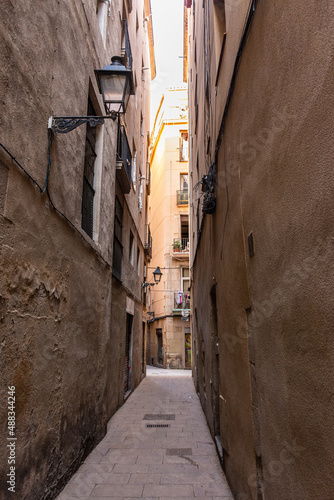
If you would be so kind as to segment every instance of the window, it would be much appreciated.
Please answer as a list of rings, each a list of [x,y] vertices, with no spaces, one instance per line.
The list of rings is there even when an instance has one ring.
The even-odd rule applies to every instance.
[[[134,265],[134,236],[131,230],[130,229],[129,247],[129,260],[132,265]]]
[[[181,291],[187,294],[189,293],[188,287],[189,289],[190,287],[190,277],[189,268],[181,268]]]
[[[139,188],[138,205],[139,213],[141,213],[143,209],[143,179],[141,173],[140,174],[140,183]]]
[[[136,36],[138,40],[139,26],[138,11],[137,13],[136,11]]]
[[[144,137],[144,122],[142,113],[141,112],[140,127],[140,131],[141,137]],[[143,73],[142,74],[143,76]]]
[[[137,169],[137,152],[134,148],[134,151],[132,165],[132,170],[131,177],[134,190],[135,191],[136,191],[136,187]]]
[[[99,228],[100,207],[101,189],[102,163],[103,143],[103,126],[91,127],[87,122],[86,129],[86,134],[85,153],[83,179],[82,204],[82,219],[81,226],[88,236],[98,242]],[[90,97],[88,103],[87,114],[91,116],[97,116]]]
[[[138,246],[137,249],[137,273],[140,277],[140,250]]]
[[[125,20],[125,8],[123,13],[122,28],[122,33],[121,50],[121,54],[123,58],[124,64],[125,65],[127,69],[132,70],[132,63],[133,61],[129,35],[128,28],[128,23],[126,18]]]
[[[181,131],[180,134],[180,161],[188,161],[188,131]]]
[[[82,201],[82,228],[90,238],[93,238],[93,225],[94,197],[95,193],[94,186],[95,161],[97,157],[96,150],[96,127],[91,127],[87,122],[86,135],[85,152],[84,171]],[[89,98],[87,115],[89,116],[96,115],[91,100]]]
[[[196,73],[195,86],[195,94],[194,99],[195,117],[195,135],[197,131],[198,111],[198,99],[197,92],[198,94],[197,83],[197,75]]]
[[[121,170],[124,170],[126,172],[126,176],[122,176],[120,175],[118,179],[121,185],[122,189],[124,193],[129,193],[131,188],[132,162],[132,157],[124,125],[119,125],[118,131],[117,150],[117,162],[121,162]],[[117,168],[116,173],[120,172]]]
[[[180,176],[180,190],[177,191],[177,205],[188,205],[188,174],[186,173],[181,173]]]
[[[110,18],[111,12],[111,0],[97,0],[97,7],[96,11],[98,20],[99,27],[101,34],[101,35],[104,40],[106,33],[106,28],[107,14]]]
[[[181,238],[184,239],[189,239],[189,216],[187,215],[183,215],[183,213],[180,217],[181,229]]]
[[[188,191],[188,173],[181,173],[180,176],[180,189],[183,191]]]
[[[145,337],[146,323],[144,322],[142,322],[142,373],[145,373],[146,362],[145,355]]]
[[[163,365],[164,359],[163,340],[162,328],[158,328],[156,329],[157,345],[157,363]]]
[[[113,272],[115,276],[119,279],[121,279],[122,257],[123,250],[122,241],[122,231],[123,213],[123,209],[121,203],[116,195],[115,202],[115,213],[114,236],[114,241],[113,264]]]
[[[216,86],[217,86],[219,74],[223,56],[225,43],[226,31],[225,5],[225,0],[214,0],[214,36],[216,65],[217,69],[216,82]]]

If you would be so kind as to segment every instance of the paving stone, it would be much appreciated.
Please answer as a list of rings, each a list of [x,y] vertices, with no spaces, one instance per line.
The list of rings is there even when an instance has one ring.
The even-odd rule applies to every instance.
[[[108,498],[113,498],[118,497],[122,498],[126,497],[131,498],[141,497],[143,492],[143,485],[132,485],[126,484],[128,485],[99,485],[95,486],[91,496],[98,496]]]
[[[189,371],[150,369],[148,375],[119,411],[109,421],[107,434],[88,457],[59,496],[57,500],[133,500],[137,499],[154,500],[195,500],[234,500],[219,462],[214,444],[207,426]],[[146,424],[156,423],[155,420],[142,420],[146,414],[156,415],[160,414],[175,415],[175,420],[156,422],[170,424],[169,428],[147,428]],[[192,454],[183,456],[173,455],[169,456],[167,449],[191,449]]]
[[[194,485],[194,489],[195,497],[199,497],[208,495],[215,496],[222,496],[220,497],[228,496],[231,494],[228,486],[226,483],[225,485],[213,483],[208,483],[204,485]]]
[[[213,500],[213,498],[211,497],[206,496],[201,498],[196,497],[196,500]],[[182,500],[195,500],[195,497],[193,496],[189,497],[182,497]],[[170,500],[170,497],[160,497],[159,500]],[[225,500],[227,499],[222,499]]]
[[[114,464],[95,464],[83,463],[78,470],[77,474],[82,473],[89,472],[93,472],[102,474],[107,473],[111,473],[111,472],[115,466]],[[74,475],[72,479],[75,477]]]
[[[140,473],[145,474],[149,472],[150,466],[146,464],[136,464],[132,465],[128,464],[116,464],[113,469],[113,474],[124,473],[135,474]]]
[[[90,494],[93,490],[95,486],[95,484],[89,484],[81,482],[80,483],[70,482],[59,496],[59,500],[66,500],[68,496],[69,497],[84,498],[88,498]]]
[[[139,456],[138,457],[136,463],[141,464],[162,464],[164,460],[164,458],[163,456],[153,455],[141,455]]]
[[[188,484],[193,485],[197,484],[201,485],[203,484],[210,483],[218,479],[215,474],[203,473],[198,474],[198,470],[194,469],[192,473],[187,472],[183,473],[165,474],[161,475],[161,484]]]
[[[154,485],[148,484],[150,485],[145,485],[143,494],[144,498],[151,496],[156,496],[161,497],[163,496],[171,498],[176,498],[178,499],[186,497],[193,497],[193,487],[190,485]]]
[[[135,474],[131,475],[130,479],[129,484],[160,484],[161,476],[161,474],[150,473],[146,474],[142,474],[138,473],[140,474]]]

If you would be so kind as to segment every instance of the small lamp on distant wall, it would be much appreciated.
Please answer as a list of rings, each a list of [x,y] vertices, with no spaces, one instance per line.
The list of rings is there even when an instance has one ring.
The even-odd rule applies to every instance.
[[[159,266],[158,266],[154,272],[153,271],[154,279],[154,280],[156,284],[160,283],[162,275],[162,273]]]
[[[163,275],[161,271],[159,266],[158,266],[153,273],[155,283],[143,282],[142,284],[142,288],[145,288],[149,286],[153,286],[156,284],[160,283],[162,275]]]

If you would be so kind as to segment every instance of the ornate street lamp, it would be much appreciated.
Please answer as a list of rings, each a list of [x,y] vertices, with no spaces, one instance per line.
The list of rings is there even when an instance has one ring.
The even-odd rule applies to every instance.
[[[154,279],[154,280],[156,284],[160,283],[162,275],[162,273],[159,266],[158,266],[154,272],[153,271]]]
[[[156,284],[160,283],[162,275],[163,275],[161,271],[159,265],[153,273],[155,283],[143,282],[142,284],[142,288],[145,288],[149,286],[153,286]]]
[[[114,122],[121,113],[125,113],[130,95],[134,95],[134,88],[132,71],[127,69],[122,63],[122,58],[118,56],[114,56],[110,65],[106,65],[102,70],[95,70],[95,74],[106,111],[106,116],[66,116],[60,117],[52,116],[49,118],[48,127],[53,133],[66,133],[85,123],[89,123],[90,127],[103,124],[105,119],[112,119]]]

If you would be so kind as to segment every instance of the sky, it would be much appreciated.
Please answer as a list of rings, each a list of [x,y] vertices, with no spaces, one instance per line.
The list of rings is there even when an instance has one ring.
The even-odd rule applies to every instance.
[[[151,0],[151,4],[153,24],[153,29],[157,76],[151,83],[151,125],[153,125],[155,116],[162,96],[166,88],[173,86],[179,86],[184,85],[183,80],[183,59],[178,56],[183,56],[183,16],[184,0]]]

